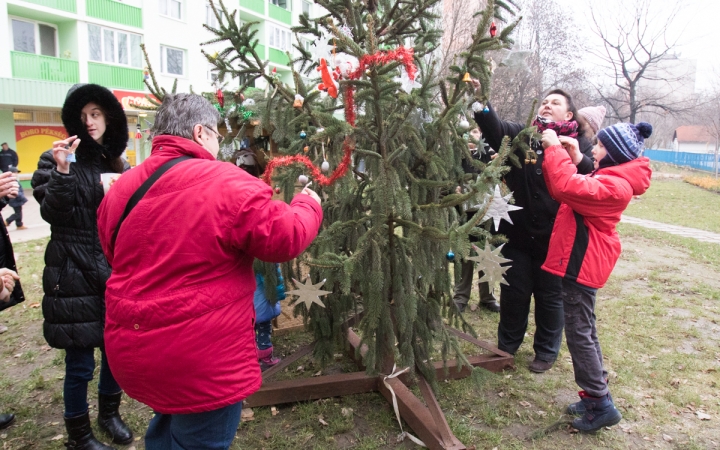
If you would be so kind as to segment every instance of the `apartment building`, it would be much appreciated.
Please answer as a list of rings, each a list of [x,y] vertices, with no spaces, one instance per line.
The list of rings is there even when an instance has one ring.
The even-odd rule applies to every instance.
[[[139,140],[135,139],[139,126],[145,127],[142,118],[148,113],[134,106],[145,102],[145,63],[139,44],[144,43],[159,84],[169,90],[177,78],[179,91],[212,92],[214,77],[210,65],[200,51],[203,47],[209,53],[224,46],[204,47],[200,44],[213,36],[202,24],[215,25],[216,19],[206,0],[0,0],[0,24],[6,24],[6,32],[0,32],[0,142],[6,142],[18,152],[20,173],[29,174],[35,169],[40,154],[51,147],[52,142],[67,135],[60,120],[60,112],[67,90],[74,84],[80,82],[100,84],[113,91],[125,109],[129,125],[128,160],[139,163],[144,155],[136,153]],[[229,10],[237,10],[240,21],[257,22],[259,44],[255,49],[275,68],[283,81],[292,82],[286,51],[292,48],[290,27],[298,24],[298,16],[304,12],[313,15],[314,6],[310,0],[223,0]]]

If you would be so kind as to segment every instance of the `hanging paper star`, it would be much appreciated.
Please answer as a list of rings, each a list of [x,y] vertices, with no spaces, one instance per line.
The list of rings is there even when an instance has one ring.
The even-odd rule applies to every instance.
[[[472,246],[478,256],[470,257],[466,258],[467,260],[476,262],[481,265],[487,261],[491,261],[498,264],[502,264],[513,261],[503,257],[500,253],[505,243],[492,250],[488,242],[485,242],[485,250],[480,250],[477,246],[473,245]]]
[[[343,24],[343,25],[339,27],[339,31],[350,39],[354,39],[352,32],[352,27],[347,26],[347,24]]]
[[[499,282],[502,284],[509,285],[503,277],[506,272],[511,266],[502,266],[494,261],[488,260],[484,266],[480,268],[483,272],[483,276],[479,279],[479,283],[488,282],[492,287],[495,283]]]
[[[407,72],[404,68],[401,68],[401,73],[400,77],[396,77],[392,80],[401,84],[401,89],[405,91],[406,93],[410,94],[413,89],[418,89],[422,87],[422,84],[416,81],[415,79],[411,80]]]
[[[290,303],[303,302],[308,310],[309,310],[313,303],[315,303],[324,308],[326,307],[322,302],[319,297],[331,293],[331,291],[326,291],[318,289],[325,283],[325,280],[313,285],[309,276],[304,283],[306,284],[302,284],[293,278],[293,281],[297,289],[291,291],[287,291],[286,294],[290,294],[299,297]]]
[[[508,203],[512,196],[512,192],[503,198],[500,192],[500,185],[495,186],[493,197],[486,196],[486,200],[483,204],[477,205],[477,209],[482,209],[487,201],[490,197],[490,204],[486,212],[485,216],[481,219],[481,223],[491,218],[493,219],[496,232],[499,228],[500,222],[503,219],[507,221],[511,224],[513,223],[509,215],[509,212],[522,209],[522,207],[515,206]]]
[[[330,58],[333,47],[332,39],[334,39],[332,35],[323,30],[318,38],[314,40],[313,44],[315,47],[315,54],[316,58],[323,58],[327,59]]]

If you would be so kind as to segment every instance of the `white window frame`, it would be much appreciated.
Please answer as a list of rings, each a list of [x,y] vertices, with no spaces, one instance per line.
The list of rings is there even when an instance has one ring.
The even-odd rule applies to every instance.
[[[35,48],[33,54],[40,56],[47,56],[40,53],[41,42],[40,44],[39,24],[45,26],[55,29],[55,54],[53,57],[59,58],[59,37],[58,28],[56,25],[22,17],[12,16],[8,16],[9,44],[12,51],[16,51],[14,48],[14,33],[12,21],[14,20],[33,24],[34,28]]]
[[[143,68],[142,55],[138,65],[132,65],[132,36],[136,36],[140,38],[140,42],[143,43],[143,35],[139,34],[111,28],[92,23],[88,23],[87,36],[88,34],[88,61],[110,65],[114,65],[123,67],[138,68]],[[92,59],[90,48],[90,29],[91,25],[100,28],[100,60]],[[114,45],[114,53],[112,62],[106,61],[105,48],[105,31],[109,31],[113,33]],[[127,40],[126,47],[128,60],[127,64],[119,62],[119,41],[118,34],[123,34],[127,35]],[[142,52],[139,48],[135,51]]]
[[[187,50],[170,46],[162,45],[160,46],[161,60],[161,74],[174,77],[187,78]],[[182,52],[183,58],[182,68],[183,74],[177,74],[171,73],[167,71],[167,54],[166,50],[168,49]]]
[[[163,17],[169,18],[175,20],[184,21],[184,15],[185,4],[184,0],[158,0],[158,8],[159,14]],[[174,2],[180,5],[179,11],[180,17],[175,17],[171,15],[171,11],[170,7]],[[162,12],[164,8],[166,12]]]
[[[285,28],[269,22],[266,22],[267,34],[268,34],[267,39],[268,46],[283,51],[290,51],[293,49],[292,42],[292,34],[289,28]]]
[[[306,9],[307,9],[307,13],[309,17],[312,17],[312,3],[306,0],[302,0],[302,11],[304,14]]]
[[[285,10],[291,11],[291,8],[292,0],[284,0],[286,6],[280,6],[279,4],[281,0],[270,0],[270,3],[280,8],[287,9]]]
[[[214,28],[218,28],[219,24],[217,18],[214,13],[211,6],[210,7],[209,1],[206,5],[205,9],[206,13],[205,21],[204,23],[208,26]]]

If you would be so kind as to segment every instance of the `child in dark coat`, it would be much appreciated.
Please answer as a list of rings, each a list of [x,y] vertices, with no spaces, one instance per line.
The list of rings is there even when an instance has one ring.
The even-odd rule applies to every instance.
[[[12,222],[16,222],[16,229],[21,230],[28,229],[23,224],[22,208],[24,204],[28,201],[24,194],[23,186],[18,182],[19,189],[18,194],[15,198],[9,198],[8,204],[13,208],[14,212],[11,216],[9,216],[5,222],[8,227]],[[18,173],[18,168],[10,165],[9,171],[14,173]]]
[[[588,175],[579,175],[570,155],[579,152],[576,139],[556,135],[553,130],[543,132],[542,142],[545,149],[543,172],[551,196],[561,203],[554,225],[547,257],[541,269],[562,278],[562,293],[567,344],[572,357],[575,380],[580,387],[580,401],[567,406],[567,413],[580,416],[573,421],[572,426],[582,432],[595,432],[603,427],[617,424],[622,418],[611,397],[596,327],[595,308],[597,290],[603,287],[610,275],[621,253],[621,245],[616,226],[633,196],[642,194],[649,188],[651,177],[649,159],[641,156],[644,146],[644,139],[652,134],[652,126],[644,121],[635,125],[623,122],[600,130],[597,136],[598,142],[593,149],[595,171]]]

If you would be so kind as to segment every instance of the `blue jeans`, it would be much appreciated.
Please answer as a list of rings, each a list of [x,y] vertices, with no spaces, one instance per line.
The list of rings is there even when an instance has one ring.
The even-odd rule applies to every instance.
[[[227,450],[235,437],[240,420],[242,401],[213,411],[190,414],[162,414],[156,412],[149,425],[145,437],[145,450],[186,450],[205,449],[209,450],[220,449]]]
[[[501,308],[498,329],[498,348],[514,355],[522,343],[528,326],[528,319],[532,296],[535,300],[535,320],[536,328],[533,347],[536,358],[548,362],[555,362],[561,343],[564,322],[562,292],[562,278],[551,274],[541,269],[544,259],[535,257],[528,252],[512,248],[505,248],[501,251],[504,257],[512,260],[511,266],[506,273],[505,278],[509,285],[501,284],[500,304]]]
[[[258,350],[264,350],[273,346],[271,341],[272,333],[273,326],[271,320],[266,322],[256,322],[255,327],[256,343]]]
[[[88,411],[87,395],[88,383],[92,380],[95,366],[94,348],[67,348],[65,359],[66,370],[63,393],[65,406],[65,418],[71,418],[80,416]],[[101,362],[98,393],[105,395],[111,395],[116,394],[122,390],[114,378],[110,370],[105,353],[101,349]]]

